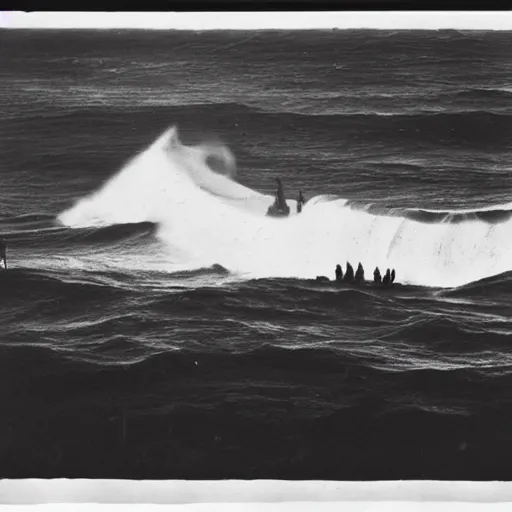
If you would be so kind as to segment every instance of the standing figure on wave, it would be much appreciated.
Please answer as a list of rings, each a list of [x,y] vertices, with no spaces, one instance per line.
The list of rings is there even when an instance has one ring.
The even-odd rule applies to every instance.
[[[7,245],[4,240],[0,240],[0,259],[3,260],[4,267],[5,271],[7,269],[6,254],[7,249]]]
[[[302,211],[302,207],[305,203],[305,200],[301,190],[300,190],[298,195],[297,202],[297,213],[299,213]]]
[[[373,274],[374,278],[374,283],[379,284],[383,283],[382,282],[382,277],[380,271],[378,267],[376,267]]]
[[[391,280],[390,269],[388,268],[384,277],[382,281],[382,284],[385,285],[389,285]]]
[[[342,269],[340,265],[338,264],[337,263],[335,273],[337,283],[338,282],[342,281],[343,275]]]
[[[395,279],[395,269],[392,269],[390,277],[390,283],[393,284]]]

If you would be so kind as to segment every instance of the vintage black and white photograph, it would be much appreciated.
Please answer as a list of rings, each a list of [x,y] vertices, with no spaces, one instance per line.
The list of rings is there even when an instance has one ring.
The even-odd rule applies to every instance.
[[[116,14],[65,18],[64,13],[2,13],[0,40],[0,478],[178,480],[512,480],[512,422],[512,15],[506,11],[473,15],[430,13],[409,23],[402,13],[335,13],[326,19],[325,13],[239,13],[241,23],[226,13],[135,13],[130,26],[107,25]],[[153,14],[154,27],[136,25]]]

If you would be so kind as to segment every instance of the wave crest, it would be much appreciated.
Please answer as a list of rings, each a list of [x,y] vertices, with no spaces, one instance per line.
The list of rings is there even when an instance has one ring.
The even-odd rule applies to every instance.
[[[266,218],[265,213],[273,198],[250,189],[234,181],[236,161],[229,149],[217,143],[187,146],[180,142],[176,127],[171,127],[148,148],[138,155],[100,189],[60,215],[58,220],[67,227],[85,227],[132,223],[152,222],[158,225],[156,235],[168,260],[168,272],[206,268],[216,264],[248,278],[279,277],[309,278],[319,274],[330,274],[337,263],[363,263],[368,276],[375,266],[396,268],[398,281],[419,285],[449,287],[461,285],[510,270],[512,265],[511,215],[509,205],[476,211],[393,210],[354,203],[332,195],[324,195],[309,199],[300,215],[293,214],[287,219]],[[218,161],[220,172],[215,172],[212,158]],[[295,213],[296,201],[289,200],[291,210]]]

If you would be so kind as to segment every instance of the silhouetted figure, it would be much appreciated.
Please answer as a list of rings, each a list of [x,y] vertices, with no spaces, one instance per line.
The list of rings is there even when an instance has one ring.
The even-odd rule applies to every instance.
[[[297,213],[299,213],[302,211],[302,207],[304,203],[305,205],[305,200],[303,196],[302,191],[299,191],[298,197],[297,200]]]
[[[342,269],[340,265],[338,264],[337,263],[335,273],[336,277],[336,281],[342,281],[343,275]]]
[[[390,275],[390,269],[388,268],[384,277],[382,281],[382,284],[385,285],[389,285],[390,283],[391,276]]]
[[[7,247],[6,243],[2,240],[0,240],[0,259],[3,260],[4,265],[4,269],[7,269],[6,255]]]
[[[373,274],[374,278],[374,283],[379,284],[383,283],[382,282],[382,279],[380,271],[378,267],[376,267]]]
[[[392,284],[395,280],[395,269],[392,269],[390,277],[390,283]]]
[[[364,269],[361,263],[359,263],[355,275],[355,281],[359,283],[359,282],[364,281]]]
[[[273,204],[269,207],[267,211],[267,215],[272,216],[288,216],[290,212],[290,209],[286,203],[282,183],[280,178],[276,178],[276,183],[277,187],[275,195],[275,200]]]
[[[353,268],[349,262],[347,262],[346,270],[344,278],[344,281],[353,281],[354,279],[354,272]]]
[[[279,177],[275,179],[276,181],[275,204],[279,209],[283,209],[287,206],[286,203],[283,186],[280,178]]]

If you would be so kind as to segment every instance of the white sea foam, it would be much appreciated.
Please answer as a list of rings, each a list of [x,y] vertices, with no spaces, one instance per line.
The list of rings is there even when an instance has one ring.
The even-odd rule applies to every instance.
[[[310,199],[300,215],[294,214],[285,219],[265,217],[265,212],[274,199],[243,186],[233,180],[236,169],[234,158],[228,149],[220,145],[185,146],[179,140],[176,127],[172,127],[132,160],[101,188],[60,215],[59,221],[70,227],[85,227],[151,221],[159,225],[157,233],[164,254],[159,255],[167,271],[199,268],[219,264],[232,272],[249,277],[288,277],[311,278],[319,274],[332,274],[336,264],[349,261],[354,265],[361,262],[369,275],[377,265],[382,269],[395,268],[399,282],[430,286],[457,286],[512,269],[512,221],[492,225],[477,219],[459,223],[423,223],[397,216],[374,215],[367,211],[350,208],[344,199],[334,199],[330,196],[320,196]],[[206,162],[212,155],[223,164],[224,174],[215,173]],[[288,201],[292,211],[296,211],[296,201]],[[136,264],[144,265],[139,257]]]

